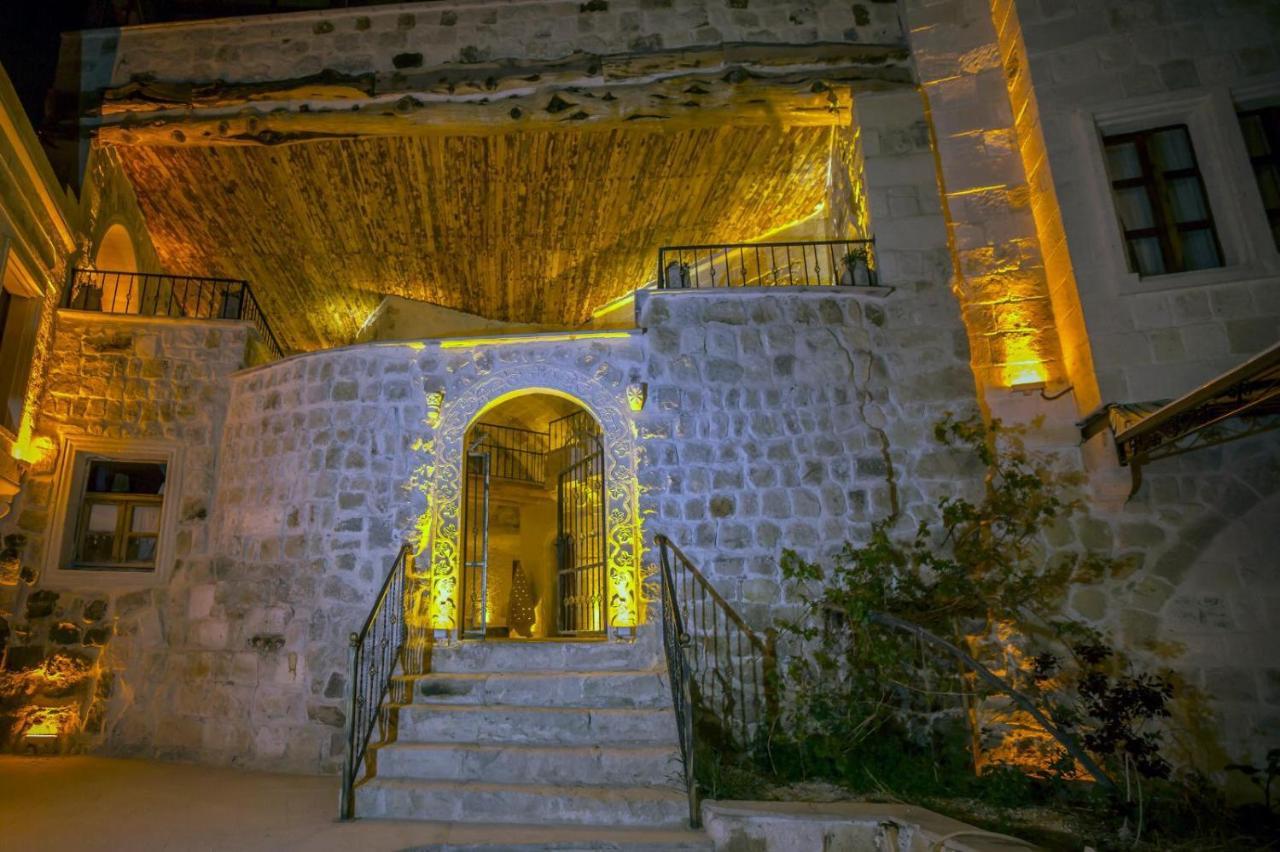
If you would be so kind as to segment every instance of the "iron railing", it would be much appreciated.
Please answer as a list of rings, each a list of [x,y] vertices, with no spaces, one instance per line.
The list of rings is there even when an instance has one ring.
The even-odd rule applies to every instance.
[[[340,817],[346,819],[354,818],[354,788],[357,774],[363,764],[374,728],[379,725],[385,735],[390,725],[390,704],[385,701],[397,666],[401,664],[408,632],[405,616],[407,581],[413,570],[414,557],[412,549],[406,544],[400,550],[360,631],[350,635],[346,730],[347,748],[341,782]]]
[[[658,289],[681,289],[782,286],[878,286],[873,240],[829,240],[824,241],[672,246],[658,249]]]
[[[490,457],[489,477],[544,485],[546,481],[546,458],[548,450],[548,433],[482,422],[474,426],[474,433],[479,439],[472,451],[476,453],[488,453]]]
[[[563,461],[565,465],[577,463],[598,449],[601,432],[600,426],[592,415],[584,410],[579,410],[549,422],[547,431],[549,451],[569,450],[567,457]]]
[[[62,303],[63,308],[109,313],[196,319],[249,321],[258,332],[264,344],[274,358],[283,358],[283,351],[248,283],[242,280],[81,269],[74,269]]]
[[[663,639],[689,803],[690,825],[700,827],[698,768],[702,756],[716,755],[718,759],[746,755],[776,717],[777,657],[773,630],[759,636],[741,617],[674,543],[660,533],[655,539],[660,551],[660,563]]]

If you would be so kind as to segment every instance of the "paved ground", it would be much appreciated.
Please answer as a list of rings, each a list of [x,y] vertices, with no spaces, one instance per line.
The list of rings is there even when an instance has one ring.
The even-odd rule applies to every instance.
[[[691,834],[594,829],[472,825],[359,820],[343,824],[336,820],[338,789],[336,778],[244,772],[178,764],[86,757],[0,757],[0,847],[4,852],[124,850],[142,852],[224,850],[358,850],[545,849],[681,849],[687,841],[696,846],[707,841]]]

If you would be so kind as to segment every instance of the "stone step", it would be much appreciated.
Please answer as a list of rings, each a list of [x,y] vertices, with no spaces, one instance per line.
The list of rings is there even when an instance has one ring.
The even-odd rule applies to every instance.
[[[648,671],[663,668],[653,642],[507,640],[485,640],[434,646],[429,651],[426,670],[432,673],[478,673],[543,671],[560,672],[621,671]]]
[[[394,818],[460,822],[523,823],[636,827],[674,829],[686,827],[688,818],[688,801],[684,790],[645,786],[601,787],[597,786],[439,781],[375,777],[362,782],[355,790],[357,816],[364,818]]]
[[[423,838],[407,848],[405,852],[712,852],[715,843],[703,832],[689,829],[653,829],[611,826],[549,825],[511,823],[498,825],[475,822],[461,823],[414,821],[413,836]],[[383,825],[396,825],[391,821],[383,821]]]
[[[384,778],[407,778],[431,780],[506,782],[536,779],[541,784],[652,786],[671,786],[679,789],[684,780],[678,750],[668,746],[537,746],[501,744],[397,743],[378,746],[376,753],[377,776]]]
[[[398,706],[396,741],[402,743],[456,743],[554,745],[675,745],[677,733],[673,712],[669,708],[657,709],[565,707],[528,707],[524,706],[416,703]]]
[[[670,706],[671,697],[664,670],[651,671],[443,673],[398,678],[412,683],[413,700],[454,704],[498,704],[528,706],[630,707],[659,708]]]

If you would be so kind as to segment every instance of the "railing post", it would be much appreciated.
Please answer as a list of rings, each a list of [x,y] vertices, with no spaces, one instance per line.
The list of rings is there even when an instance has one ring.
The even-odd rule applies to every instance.
[[[347,687],[347,708],[345,730],[347,744],[340,795],[340,819],[349,820],[354,818],[354,798],[353,791],[355,771],[359,768],[355,766],[356,732],[357,657],[359,637],[356,633],[351,633],[349,638],[348,657],[349,679]]]

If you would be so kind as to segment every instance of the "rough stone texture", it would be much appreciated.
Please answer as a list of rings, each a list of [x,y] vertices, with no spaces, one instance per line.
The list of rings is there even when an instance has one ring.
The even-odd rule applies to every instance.
[[[1218,4],[1149,2],[1114,6],[1089,0],[1064,0],[1050,4],[1019,0],[1013,4],[1020,20],[1071,259],[1074,266],[1103,401],[1138,401],[1176,397],[1249,358],[1280,337],[1280,266],[1267,231],[1266,219],[1234,116],[1235,100],[1248,104],[1250,87],[1274,85],[1280,66],[1274,33],[1280,28],[1280,6],[1265,0],[1230,0]],[[1127,271],[1117,218],[1111,208],[1097,139],[1097,125],[1146,113],[1146,127],[1188,123],[1229,269],[1139,279]]]
[[[950,256],[920,99],[915,93],[886,93],[857,99],[866,196],[875,228],[879,281],[896,290],[883,299],[844,289],[810,292],[660,293],[650,297],[640,313],[648,348],[649,403],[639,419],[642,504],[647,532],[662,531],[678,544],[749,619],[760,625],[787,603],[778,577],[778,556],[784,546],[816,559],[865,536],[872,522],[897,512],[906,527],[931,514],[939,496],[971,486],[973,470],[931,442],[931,427],[949,411],[961,417],[976,410],[975,389],[960,313],[950,291]]]
[[[1032,194],[1022,157],[990,5],[984,0],[904,0],[903,9],[909,26],[911,50],[926,100],[956,258],[957,291],[969,333],[975,374],[984,386],[1006,387],[1019,382],[1050,381],[1056,384],[1066,376],[1055,313],[1062,313],[1052,297],[1051,283],[1032,208]]]
[[[32,682],[50,694],[31,699],[38,703],[74,707],[83,724],[84,741],[97,741],[107,725],[130,724],[141,715],[152,722],[144,731],[153,753],[188,754],[171,742],[193,733],[165,723],[176,702],[199,703],[200,697],[181,685],[210,673],[207,660],[176,668],[162,653],[188,631],[179,610],[165,612],[163,604],[183,594],[189,576],[207,571],[208,509],[215,485],[215,453],[229,392],[228,376],[242,365],[250,329],[240,324],[188,322],[97,315],[60,311],[36,429],[57,447],[70,435],[167,440],[184,448],[183,493],[165,496],[182,502],[177,527],[173,531],[175,562],[166,588],[112,587],[110,580],[86,580],[83,590],[62,580],[57,590],[39,589],[50,521],[55,459],[50,457],[31,470],[15,512],[3,521],[3,529],[23,536],[16,550],[24,570],[14,610],[26,617],[15,622],[20,638],[9,650],[7,669],[24,675],[39,667],[47,671],[57,655],[70,656],[80,664],[70,689],[37,677]],[[0,718],[0,741],[9,737],[13,717]],[[111,742],[127,748],[127,735]]]
[[[1280,630],[1280,578],[1275,569],[1280,543],[1275,519],[1280,517],[1280,443],[1272,434],[1149,465],[1144,471],[1144,486],[1124,511],[1110,519],[1119,553],[1146,552],[1144,569],[1108,585],[1109,623],[1129,646],[1153,665],[1171,665],[1184,681],[1178,705],[1192,731],[1196,711],[1209,710],[1209,734],[1183,744],[1189,753],[1177,756],[1202,768],[1218,769],[1225,762],[1260,762],[1280,736],[1280,714],[1277,710],[1275,647]]]
[[[348,74],[374,73],[387,78],[397,71],[396,58],[414,55],[420,65],[500,63],[514,59],[534,61],[564,58],[576,53],[603,55],[687,49],[730,42],[767,43],[858,42],[883,45],[901,42],[902,35],[895,7],[888,4],[826,4],[819,7],[795,0],[737,8],[720,0],[681,0],[660,4],[645,0],[615,0],[595,5],[566,0],[507,3],[456,1],[408,13],[396,7],[352,9],[202,22],[185,26],[84,32],[80,73],[85,91],[125,83],[142,74],[161,80],[223,80],[234,82],[291,79],[331,70]]]

